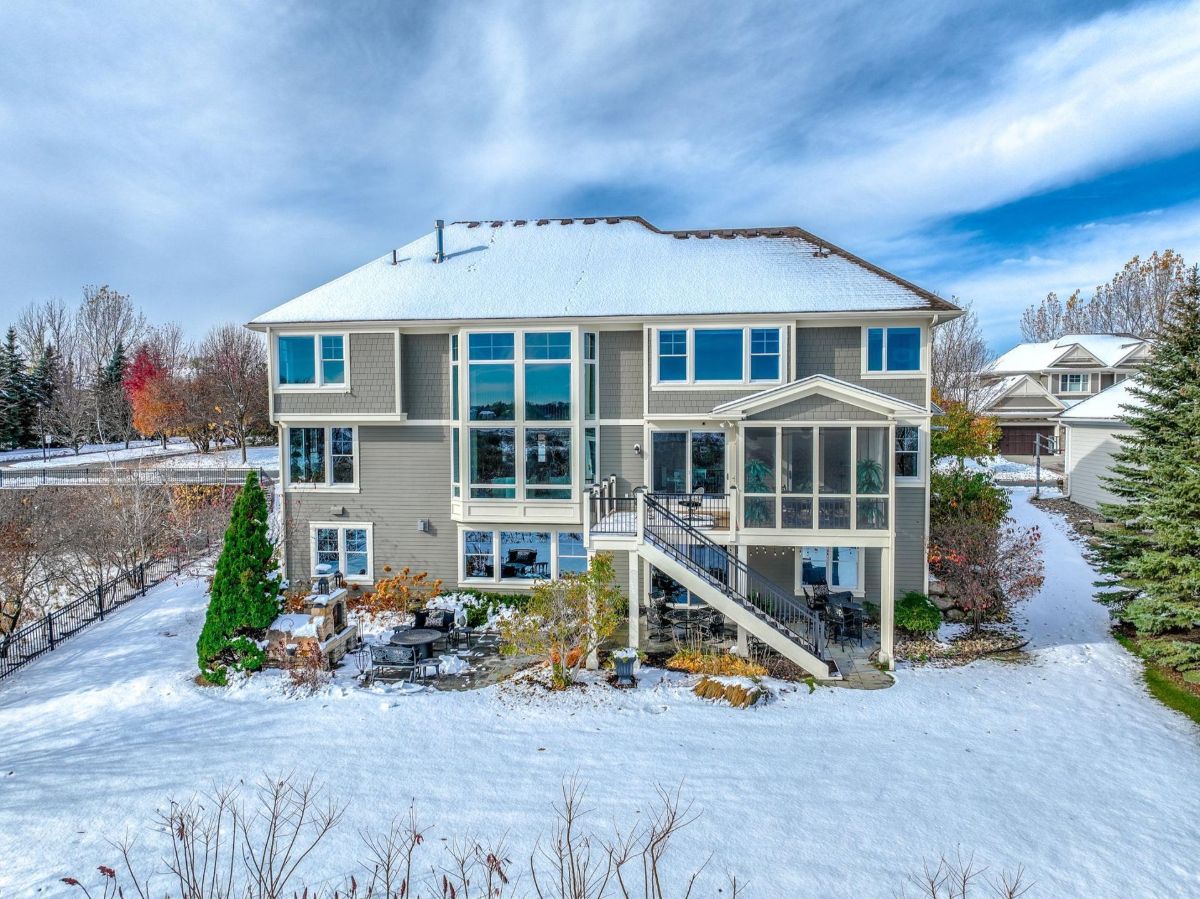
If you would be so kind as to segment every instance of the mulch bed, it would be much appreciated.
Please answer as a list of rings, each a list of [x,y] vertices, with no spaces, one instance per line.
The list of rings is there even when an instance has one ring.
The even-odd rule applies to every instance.
[[[1021,633],[1011,630],[986,628],[977,633],[969,630],[955,636],[945,643],[927,638],[904,638],[898,641],[896,647],[897,657],[913,664],[926,664],[938,667],[951,667],[963,665],[987,657],[1003,657],[1015,660],[1023,657],[1022,650],[1028,641]]]

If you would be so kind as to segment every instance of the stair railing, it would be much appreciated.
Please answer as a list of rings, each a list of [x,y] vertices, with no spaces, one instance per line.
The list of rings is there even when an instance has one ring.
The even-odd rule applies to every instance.
[[[783,626],[799,644],[818,658],[825,660],[826,640],[824,622],[816,613],[763,575],[748,566],[687,521],[647,494],[643,498],[642,524],[646,538],[734,601],[744,606],[753,606]]]

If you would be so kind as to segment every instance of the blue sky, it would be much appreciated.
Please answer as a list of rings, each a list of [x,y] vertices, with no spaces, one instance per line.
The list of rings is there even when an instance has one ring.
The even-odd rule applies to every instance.
[[[664,228],[798,224],[947,296],[973,299],[996,349],[1014,339],[1020,310],[1052,290],[1067,292],[1106,280],[1131,256],[1169,247],[1200,261],[1200,3],[1035,2],[802,3],[265,3],[71,5],[11,0],[0,6],[0,240],[0,309],[9,317],[31,300],[57,296],[74,301],[84,283],[107,283],[130,293],[157,320],[178,319],[195,335],[221,319],[243,320],[427,232],[434,219],[640,214]]]

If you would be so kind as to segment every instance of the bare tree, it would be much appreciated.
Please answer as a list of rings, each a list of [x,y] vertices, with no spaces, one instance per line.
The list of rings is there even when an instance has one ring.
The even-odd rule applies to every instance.
[[[212,328],[200,345],[197,355],[198,375],[204,386],[204,392],[212,403],[213,418],[225,434],[233,439],[241,451],[241,463],[247,463],[247,440],[252,432],[266,426],[268,420],[267,365],[265,346],[259,335],[235,324],[228,323]]]
[[[47,345],[53,345],[60,359],[65,361],[74,358],[76,349],[75,332],[75,313],[59,298],[29,304],[17,317],[16,324],[18,339],[27,358],[33,359],[41,356]]]
[[[962,403],[974,412],[981,385],[980,374],[991,359],[972,302],[961,303],[965,314],[939,325],[933,332],[931,367],[933,388],[939,397]]]
[[[7,655],[11,635],[31,618],[46,611],[34,600],[37,589],[49,580],[58,547],[52,524],[56,515],[54,491],[38,490],[0,490],[0,659]]]
[[[83,288],[84,298],[76,316],[78,337],[84,365],[90,376],[97,376],[109,362],[119,343],[127,348],[136,346],[146,335],[148,326],[144,314],[134,306],[129,296],[113,290],[106,285],[88,285]]]
[[[1052,292],[1039,304],[1028,307],[1022,315],[1021,328],[1024,339],[1037,342],[1053,340],[1068,334],[1129,334],[1152,338],[1160,332],[1166,320],[1171,298],[1184,284],[1187,268],[1182,256],[1169,249],[1160,253],[1156,251],[1145,259],[1135,256],[1106,284],[1097,286],[1088,300],[1077,290],[1063,301]]]

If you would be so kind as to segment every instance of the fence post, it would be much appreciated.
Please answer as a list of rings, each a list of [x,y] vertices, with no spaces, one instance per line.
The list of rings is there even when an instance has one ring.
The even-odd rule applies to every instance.
[[[98,615],[100,620],[103,621],[104,617],[104,599],[105,585],[102,583],[97,589],[97,599]]]
[[[55,644],[52,613],[47,613],[45,617],[45,621],[48,637],[48,645],[51,650],[55,649]]]
[[[142,562],[139,566],[139,579],[141,595],[144,597],[146,594],[146,580],[145,573],[146,563]]]

